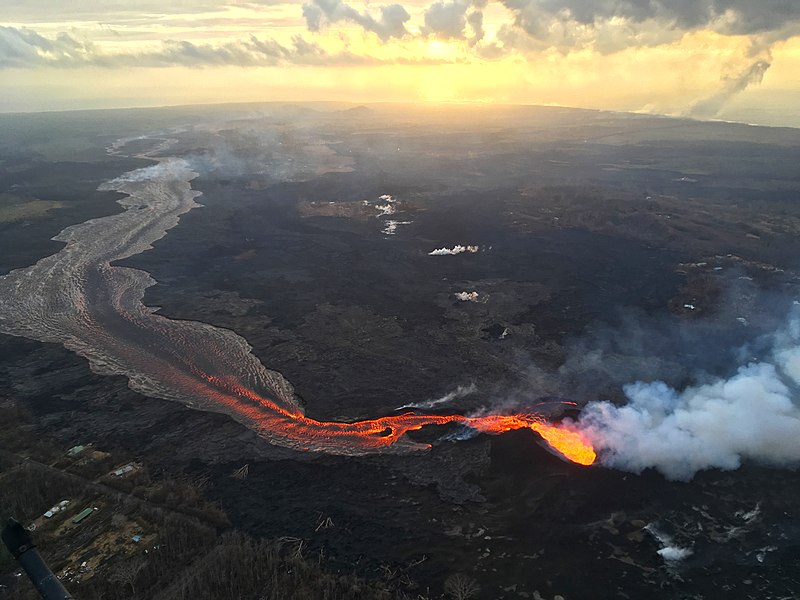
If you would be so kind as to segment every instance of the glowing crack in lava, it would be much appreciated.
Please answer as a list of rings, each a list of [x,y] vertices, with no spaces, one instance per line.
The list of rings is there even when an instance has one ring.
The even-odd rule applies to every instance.
[[[457,423],[491,435],[525,427],[534,431],[562,456],[581,464],[592,464],[595,455],[588,441],[565,426],[548,424],[534,415],[440,416],[411,413],[350,423],[317,421],[304,415],[290,383],[279,373],[268,369],[252,354],[250,345],[236,333],[198,322],[169,320],[142,303],[146,288],[156,283],[146,272],[111,264],[147,250],[177,224],[180,216],[198,205],[193,200],[200,193],[191,189],[190,181],[197,176],[182,159],[167,158],[150,167],[132,171],[100,187],[126,195],[119,202],[126,210],[119,214],[91,220],[66,228],[54,239],[65,242],[65,248],[31,266],[0,277],[0,332],[60,344],[86,358],[96,373],[127,376],[131,388],[147,396],[180,402],[198,409],[227,414],[273,444],[296,449],[356,456],[376,452],[413,452],[430,447],[410,440],[405,433],[430,425]],[[158,146],[160,151],[170,144],[168,140]]]

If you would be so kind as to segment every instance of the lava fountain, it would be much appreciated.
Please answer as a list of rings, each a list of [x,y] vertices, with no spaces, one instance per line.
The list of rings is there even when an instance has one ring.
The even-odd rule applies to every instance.
[[[548,423],[536,414],[516,414],[514,415],[488,415],[480,417],[466,418],[465,424],[479,431],[494,434],[499,434],[507,431],[528,428],[540,435],[547,445],[559,455],[572,462],[586,466],[592,465],[596,459],[596,453],[591,443],[581,432],[567,424],[562,423],[556,424]]]

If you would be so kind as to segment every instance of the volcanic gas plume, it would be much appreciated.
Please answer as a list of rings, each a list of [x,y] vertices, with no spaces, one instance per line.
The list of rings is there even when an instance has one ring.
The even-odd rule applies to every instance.
[[[672,479],[687,479],[703,468],[736,469],[744,459],[779,465],[800,465],[800,410],[795,403],[800,382],[800,314],[795,315],[786,329],[774,338],[769,360],[742,366],[734,376],[679,391],[659,382],[637,382],[624,387],[629,402],[623,407],[604,402],[589,402],[576,423],[551,424],[535,414],[434,415],[414,412],[349,423],[317,421],[304,415],[288,380],[256,359],[246,341],[235,333],[198,322],[169,320],[142,304],[144,291],[155,282],[143,271],[111,265],[114,261],[145,251],[179,221],[180,215],[197,206],[190,182],[196,175],[184,160],[169,158],[106,183],[102,188],[123,193],[124,212],[66,228],[55,239],[65,242],[65,248],[28,268],[16,270],[0,278],[0,332],[63,345],[86,358],[96,373],[126,375],[131,388],[148,396],[181,402],[198,409],[225,413],[274,444],[290,448],[347,455],[425,450],[430,446],[410,440],[406,433],[426,427],[453,424],[490,434],[525,428],[532,430],[562,457],[586,466],[595,462],[595,447],[605,465],[636,472],[652,466]]]
[[[565,426],[549,424],[534,414],[480,416],[405,414],[349,423],[318,421],[305,416],[295,398],[293,388],[280,373],[269,370],[252,355],[246,341],[235,333],[198,322],[169,320],[142,304],[145,289],[155,283],[146,272],[110,264],[144,251],[178,223],[180,215],[197,206],[190,182],[196,175],[183,159],[160,159],[156,165],[127,173],[101,187],[126,194],[120,202],[126,211],[66,228],[55,238],[66,243],[62,251],[0,278],[0,332],[48,342],[57,342],[87,358],[93,371],[103,374],[120,374],[127,377],[131,388],[148,396],[181,402],[195,408],[227,414],[273,444],[296,449],[348,455],[425,450],[430,446],[410,440],[405,433],[430,425],[457,424],[491,434],[528,427],[565,458],[587,465],[594,461],[594,451],[578,431]],[[168,146],[168,140],[158,146],[162,151]]]
[[[771,348],[763,362],[755,361],[741,366],[734,375],[726,379],[720,378],[679,391],[660,381],[631,383],[623,388],[629,402],[622,407],[606,402],[592,402],[586,406],[576,427],[597,449],[604,465],[635,472],[654,467],[670,479],[687,480],[704,468],[737,469],[746,460],[774,466],[800,466],[800,408],[797,401],[800,384],[800,304],[795,302],[794,311],[785,327],[769,339]]]

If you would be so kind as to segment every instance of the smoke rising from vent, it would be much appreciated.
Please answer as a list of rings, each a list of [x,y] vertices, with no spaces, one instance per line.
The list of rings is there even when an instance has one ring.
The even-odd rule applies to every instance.
[[[476,253],[479,251],[480,247],[476,245],[463,245],[457,244],[452,248],[442,247],[444,248],[435,249],[427,254],[430,256],[440,256],[455,255],[467,252],[468,253]]]
[[[737,469],[745,460],[773,466],[800,466],[800,408],[797,403],[800,380],[800,307],[796,302],[794,312],[785,329],[771,337],[771,350],[763,362],[753,361],[742,366],[729,378],[717,378],[701,385],[678,390],[661,381],[632,383],[623,387],[628,403],[621,407],[605,401],[588,403],[577,425],[599,452],[602,464],[637,473],[653,467],[672,480],[689,480],[700,470],[715,468],[726,470]]]
[[[694,103],[687,112],[688,116],[708,118],[717,116],[724,107],[737,95],[752,85],[757,85],[761,83],[766,72],[770,66],[770,62],[761,59],[754,62],[736,76],[726,79],[722,88],[711,96]]]
[[[687,548],[675,545],[671,536],[659,530],[655,524],[649,523],[645,528],[656,540],[662,547],[656,552],[668,563],[674,563],[685,559],[692,555],[694,550]]]
[[[414,408],[429,409],[448,404],[454,400],[468,396],[476,392],[478,387],[473,383],[467,385],[459,385],[456,389],[449,392],[438,398],[417,403],[412,403],[399,407],[398,410],[409,408]]]
[[[458,292],[453,295],[460,301],[465,302],[478,302],[479,298],[479,293],[475,291],[467,292],[469,291],[461,291],[463,292]]]

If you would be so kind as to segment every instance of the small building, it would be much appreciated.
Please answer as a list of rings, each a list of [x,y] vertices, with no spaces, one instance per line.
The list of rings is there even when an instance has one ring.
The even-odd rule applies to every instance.
[[[94,510],[92,507],[88,507],[76,515],[72,520],[72,524],[79,524],[94,512]]]
[[[85,450],[86,446],[82,445],[76,445],[71,448],[67,451],[67,455],[71,457],[74,457],[80,454]]]
[[[112,472],[112,475],[116,477],[120,477],[123,475],[133,471],[136,467],[132,464],[128,464],[119,468]]]
[[[45,512],[43,516],[49,519],[57,513],[65,509],[68,504],[69,504],[70,500],[63,500],[55,505]]]

